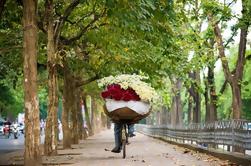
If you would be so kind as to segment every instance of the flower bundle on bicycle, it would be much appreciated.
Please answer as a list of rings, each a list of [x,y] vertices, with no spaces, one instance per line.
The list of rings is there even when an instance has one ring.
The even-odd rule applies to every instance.
[[[142,76],[132,74],[134,75],[122,74],[123,75],[105,77],[97,82],[99,86],[106,89],[100,95],[106,100],[105,107],[105,113],[115,122],[126,121],[130,123],[135,123],[149,115],[150,111],[150,104],[157,95],[154,89],[142,80],[147,78]]]

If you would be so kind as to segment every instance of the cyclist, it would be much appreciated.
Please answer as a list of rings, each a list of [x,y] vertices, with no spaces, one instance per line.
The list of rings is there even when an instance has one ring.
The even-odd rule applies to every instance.
[[[114,134],[115,142],[115,146],[112,150],[111,152],[118,153],[120,153],[121,149],[122,142],[121,141],[121,133],[123,126],[123,124],[119,123],[114,123]],[[133,133],[134,131],[134,124],[130,124],[129,126],[128,124],[128,133],[129,137],[132,137],[136,135]]]

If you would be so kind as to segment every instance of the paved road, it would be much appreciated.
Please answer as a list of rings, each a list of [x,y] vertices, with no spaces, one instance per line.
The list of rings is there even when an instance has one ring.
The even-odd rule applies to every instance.
[[[18,138],[19,139],[14,139],[12,134],[10,137],[11,138],[7,138],[3,135],[0,135],[0,154],[8,153],[13,151],[23,149],[24,147],[24,135],[22,134],[20,134]]]
[[[13,134],[11,134],[10,138],[6,138],[4,135],[0,135],[0,155],[3,154],[4,154],[18,150],[24,149],[24,134],[21,134],[20,132],[18,139],[14,139]],[[44,133],[42,133],[41,138],[41,143],[45,142],[44,141]],[[60,132],[59,138],[62,139],[62,132]]]

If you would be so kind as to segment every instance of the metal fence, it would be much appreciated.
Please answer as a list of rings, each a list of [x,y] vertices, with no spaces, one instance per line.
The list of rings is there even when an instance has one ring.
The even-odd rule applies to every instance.
[[[207,146],[208,145],[225,145],[238,147],[242,148],[246,150],[251,150],[251,122],[246,121],[242,120],[233,120],[229,121],[219,121],[212,123],[207,123],[191,124],[188,126],[181,128],[174,128],[169,125],[158,125],[158,126],[138,124],[136,126],[136,130],[145,134],[153,136],[160,137],[170,140],[178,142],[187,143],[194,143],[203,145]]]

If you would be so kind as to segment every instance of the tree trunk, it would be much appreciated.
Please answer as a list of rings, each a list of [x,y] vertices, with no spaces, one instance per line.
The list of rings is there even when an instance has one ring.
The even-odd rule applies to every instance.
[[[63,105],[62,120],[63,137],[63,149],[70,149],[71,147],[70,131],[69,124],[69,120],[68,122],[69,116],[69,111],[67,107],[65,106],[68,104],[65,104],[66,100],[65,96],[64,98],[63,96]]]
[[[94,135],[91,123],[89,113],[87,106],[87,102],[86,104],[87,100],[87,97],[85,96],[83,96],[83,103],[85,111],[85,118],[88,129],[89,135],[90,136]]]
[[[53,11],[53,7],[52,2],[50,3],[49,1],[48,5],[49,15],[48,22],[47,39],[48,37],[47,49],[48,63],[47,61],[48,74],[49,78],[48,79],[48,92],[49,98],[48,96],[49,101],[48,108],[48,114],[46,122],[46,127],[45,138],[44,149],[45,155],[53,155],[57,154],[57,145],[58,139],[57,141],[58,129],[57,111],[58,109],[58,89],[57,84],[58,86],[57,79],[57,72],[56,65],[57,67],[56,60],[56,47],[54,38]]]
[[[208,92],[209,90],[208,85],[209,87],[208,83],[208,79],[207,81],[208,77],[205,77],[203,78],[205,83],[204,82],[205,86],[204,96],[205,100],[205,108],[206,112],[205,117],[205,122],[210,122],[210,116],[209,101],[209,97]]]
[[[37,93],[37,43],[38,39],[37,30],[37,0],[24,0],[23,3],[24,6],[23,11],[23,24],[24,34],[23,41],[24,73],[24,90],[25,124],[25,144],[24,163],[26,166],[35,165],[39,165],[41,161],[40,151],[39,147],[40,143],[40,136],[39,113],[39,105]]]
[[[242,105],[241,98],[241,89],[239,84],[238,86],[238,80],[234,80],[233,83],[232,85],[231,83],[232,95],[232,107],[233,111],[232,109],[233,116],[232,114],[233,119],[240,119],[241,117],[241,103]]]
[[[199,92],[196,88],[195,90],[195,94],[194,99],[195,104],[194,111],[194,122],[196,123],[200,123],[201,121],[201,97]],[[196,87],[199,88],[200,84],[200,73],[201,72],[197,71],[195,73]]]
[[[101,124],[102,128],[102,129],[107,128],[107,117],[102,111],[101,114],[101,122],[102,126]]]
[[[190,96],[194,97],[193,98],[194,105],[193,109],[192,118],[193,123],[199,123],[200,121],[200,120],[201,102],[200,104],[201,100],[200,94],[197,89],[199,88],[200,82],[200,78],[199,71],[193,72],[189,73],[189,77],[195,81],[195,84],[194,82],[189,90]]]
[[[80,88],[76,86],[76,83],[74,89],[74,105],[75,109],[74,110],[74,114],[75,120],[73,120],[73,124],[74,130],[75,128],[77,132],[73,132],[73,138],[74,144],[78,144],[79,143],[79,139],[82,139],[82,135],[83,131],[82,128],[83,124],[83,120],[81,107],[80,98],[81,97],[80,94]]]
[[[72,103],[71,108],[72,106],[72,112],[71,116],[72,122],[72,129],[76,132],[72,132],[72,143],[77,144],[79,143],[78,134],[78,109],[79,107],[77,105],[77,100],[79,100],[78,97],[79,99],[78,92],[78,88],[76,86],[76,82],[74,78],[71,80],[73,84],[72,90],[71,90],[73,94]]]
[[[172,85],[173,83],[174,88],[172,88],[172,92],[174,96],[173,96],[172,100],[171,113],[171,125],[176,128],[177,127],[181,127],[183,125],[182,114],[182,107],[180,91],[181,91],[181,84],[182,84],[180,79],[175,79],[177,80],[172,80]]]
[[[214,66],[212,63],[208,68],[208,83],[210,94],[210,100],[209,109],[210,115],[209,113],[210,119],[209,117],[209,122],[213,122],[217,120],[217,98],[215,82],[214,75]]]
[[[193,98],[189,93],[188,106],[188,123],[189,125],[192,121],[192,114],[193,102]]]
[[[83,118],[82,109],[81,102],[80,89],[78,89],[77,102],[76,101],[77,107],[77,111],[78,115],[77,113],[78,121],[78,139],[81,140],[83,139],[84,130],[83,125]]]
[[[167,123],[167,118],[168,114],[166,113],[168,112],[166,108],[167,107],[162,107],[161,116],[161,120],[160,124],[162,125],[166,125]]]
[[[96,122],[95,123],[96,118],[97,118],[95,113],[96,109],[96,102],[94,97],[91,97],[91,124],[93,132],[93,135],[95,133],[97,129]]]
[[[64,149],[68,149],[71,148],[71,143],[72,145],[71,138],[71,133],[70,129],[69,124],[71,109],[71,100],[73,97],[71,91],[72,93],[72,86],[71,82],[72,78],[69,70],[68,67],[67,63],[64,63],[64,77],[63,94],[63,107],[62,118],[63,136],[63,147]]]

